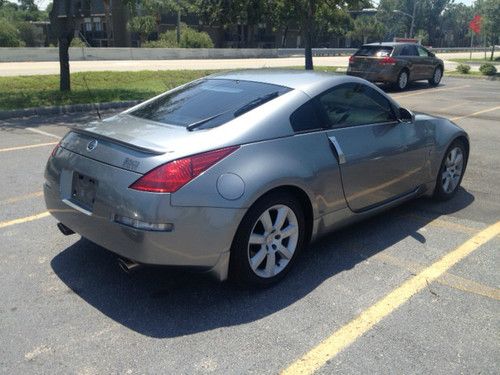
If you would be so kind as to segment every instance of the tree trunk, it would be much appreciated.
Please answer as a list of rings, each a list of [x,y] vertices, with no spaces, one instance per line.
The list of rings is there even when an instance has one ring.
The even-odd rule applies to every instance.
[[[314,30],[314,19],[316,7],[315,0],[308,0],[307,5],[307,15],[304,21],[304,36],[305,58],[305,70],[314,70],[313,63],[312,50]]]
[[[282,39],[281,48],[285,48],[286,46],[288,30],[288,25],[287,25],[284,30],[283,33]]]
[[[128,11],[127,7],[122,0],[112,0],[112,17],[114,44],[115,47],[130,47],[130,37],[129,33],[127,29]]]
[[[112,25],[110,21],[110,4],[109,0],[104,0],[103,2],[105,15],[106,27],[107,47],[112,47]]]
[[[71,41],[73,38],[72,34],[68,34],[59,37],[58,40],[59,53],[60,71],[60,91],[71,91],[70,77],[69,54],[69,48]]]
[[[493,61],[495,49],[495,42],[493,42],[492,45],[491,50],[490,61]]]

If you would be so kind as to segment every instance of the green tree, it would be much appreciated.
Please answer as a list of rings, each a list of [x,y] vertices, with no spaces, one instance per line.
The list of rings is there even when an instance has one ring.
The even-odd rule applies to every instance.
[[[19,35],[19,32],[15,26],[4,18],[0,18],[0,47],[17,47],[24,46]]]
[[[156,30],[156,22],[154,16],[136,16],[131,19],[128,24],[130,31],[138,34],[140,42],[140,47],[147,38],[147,36]]]
[[[376,17],[372,16],[358,16],[354,21],[353,25],[353,29],[346,34],[354,40],[360,41],[363,45],[364,43],[380,41],[383,37],[386,31],[384,24],[379,21]]]
[[[495,48],[495,44],[498,43],[500,35],[500,5],[499,0],[483,0],[477,4],[482,17],[481,28],[481,33],[485,33],[484,34],[487,40],[491,45],[491,51],[490,60],[493,60],[494,56]]]

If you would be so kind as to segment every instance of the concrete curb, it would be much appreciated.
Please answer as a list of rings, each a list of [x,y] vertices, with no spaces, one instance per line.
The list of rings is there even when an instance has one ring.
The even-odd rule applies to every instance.
[[[40,107],[23,109],[13,110],[8,110],[0,111],[0,120],[4,120],[14,118],[42,115],[48,115],[83,112],[90,111],[98,109],[101,110],[124,108],[130,107],[140,102],[138,99],[133,101],[112,102],[100,103],[79,104],[60,106]]]

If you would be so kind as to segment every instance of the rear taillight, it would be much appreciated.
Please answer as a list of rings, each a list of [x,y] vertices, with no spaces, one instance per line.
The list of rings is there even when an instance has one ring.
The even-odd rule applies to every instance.
[[[232,146],[187,157],[169,162],[154,169],[147,173],[136,181],[129,188],[142,191],[160,193],[172,193],[178,190],[187,183],[230,154],[239,148],[239,146]]]
[[[379,60],[379,64],[384,65],[395,65],[397,61],[397,60],[391,57],[387,56]]]
[[[51,153],[51,157],[54,157],[57,151],[60,146],[60,141],[54,148]]]
[[[349,63],[351,63],[355,61],[356,57],[353,55],[349,57]]]

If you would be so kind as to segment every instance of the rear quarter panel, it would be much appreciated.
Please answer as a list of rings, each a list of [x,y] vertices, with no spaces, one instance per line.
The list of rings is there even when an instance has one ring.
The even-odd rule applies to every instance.
[[[339,167],[329,145],[326,135],[320,131],[243,145],[235,152],[220,162],[179,190],[171,195],[171,205],[176,206],[202,206],[236,208],[248,208],[259,198],[267,192],[275,188],[283,186],[292,186],[300,188],[308,195],[313,207],[313,214],[315,218],[346,206],[341,183]],[[233,200],[224,199],[219,193],[217,187],[217,180],[223,173],[232,173],[240,176],[244,183],[244,192],[240,198]]]

